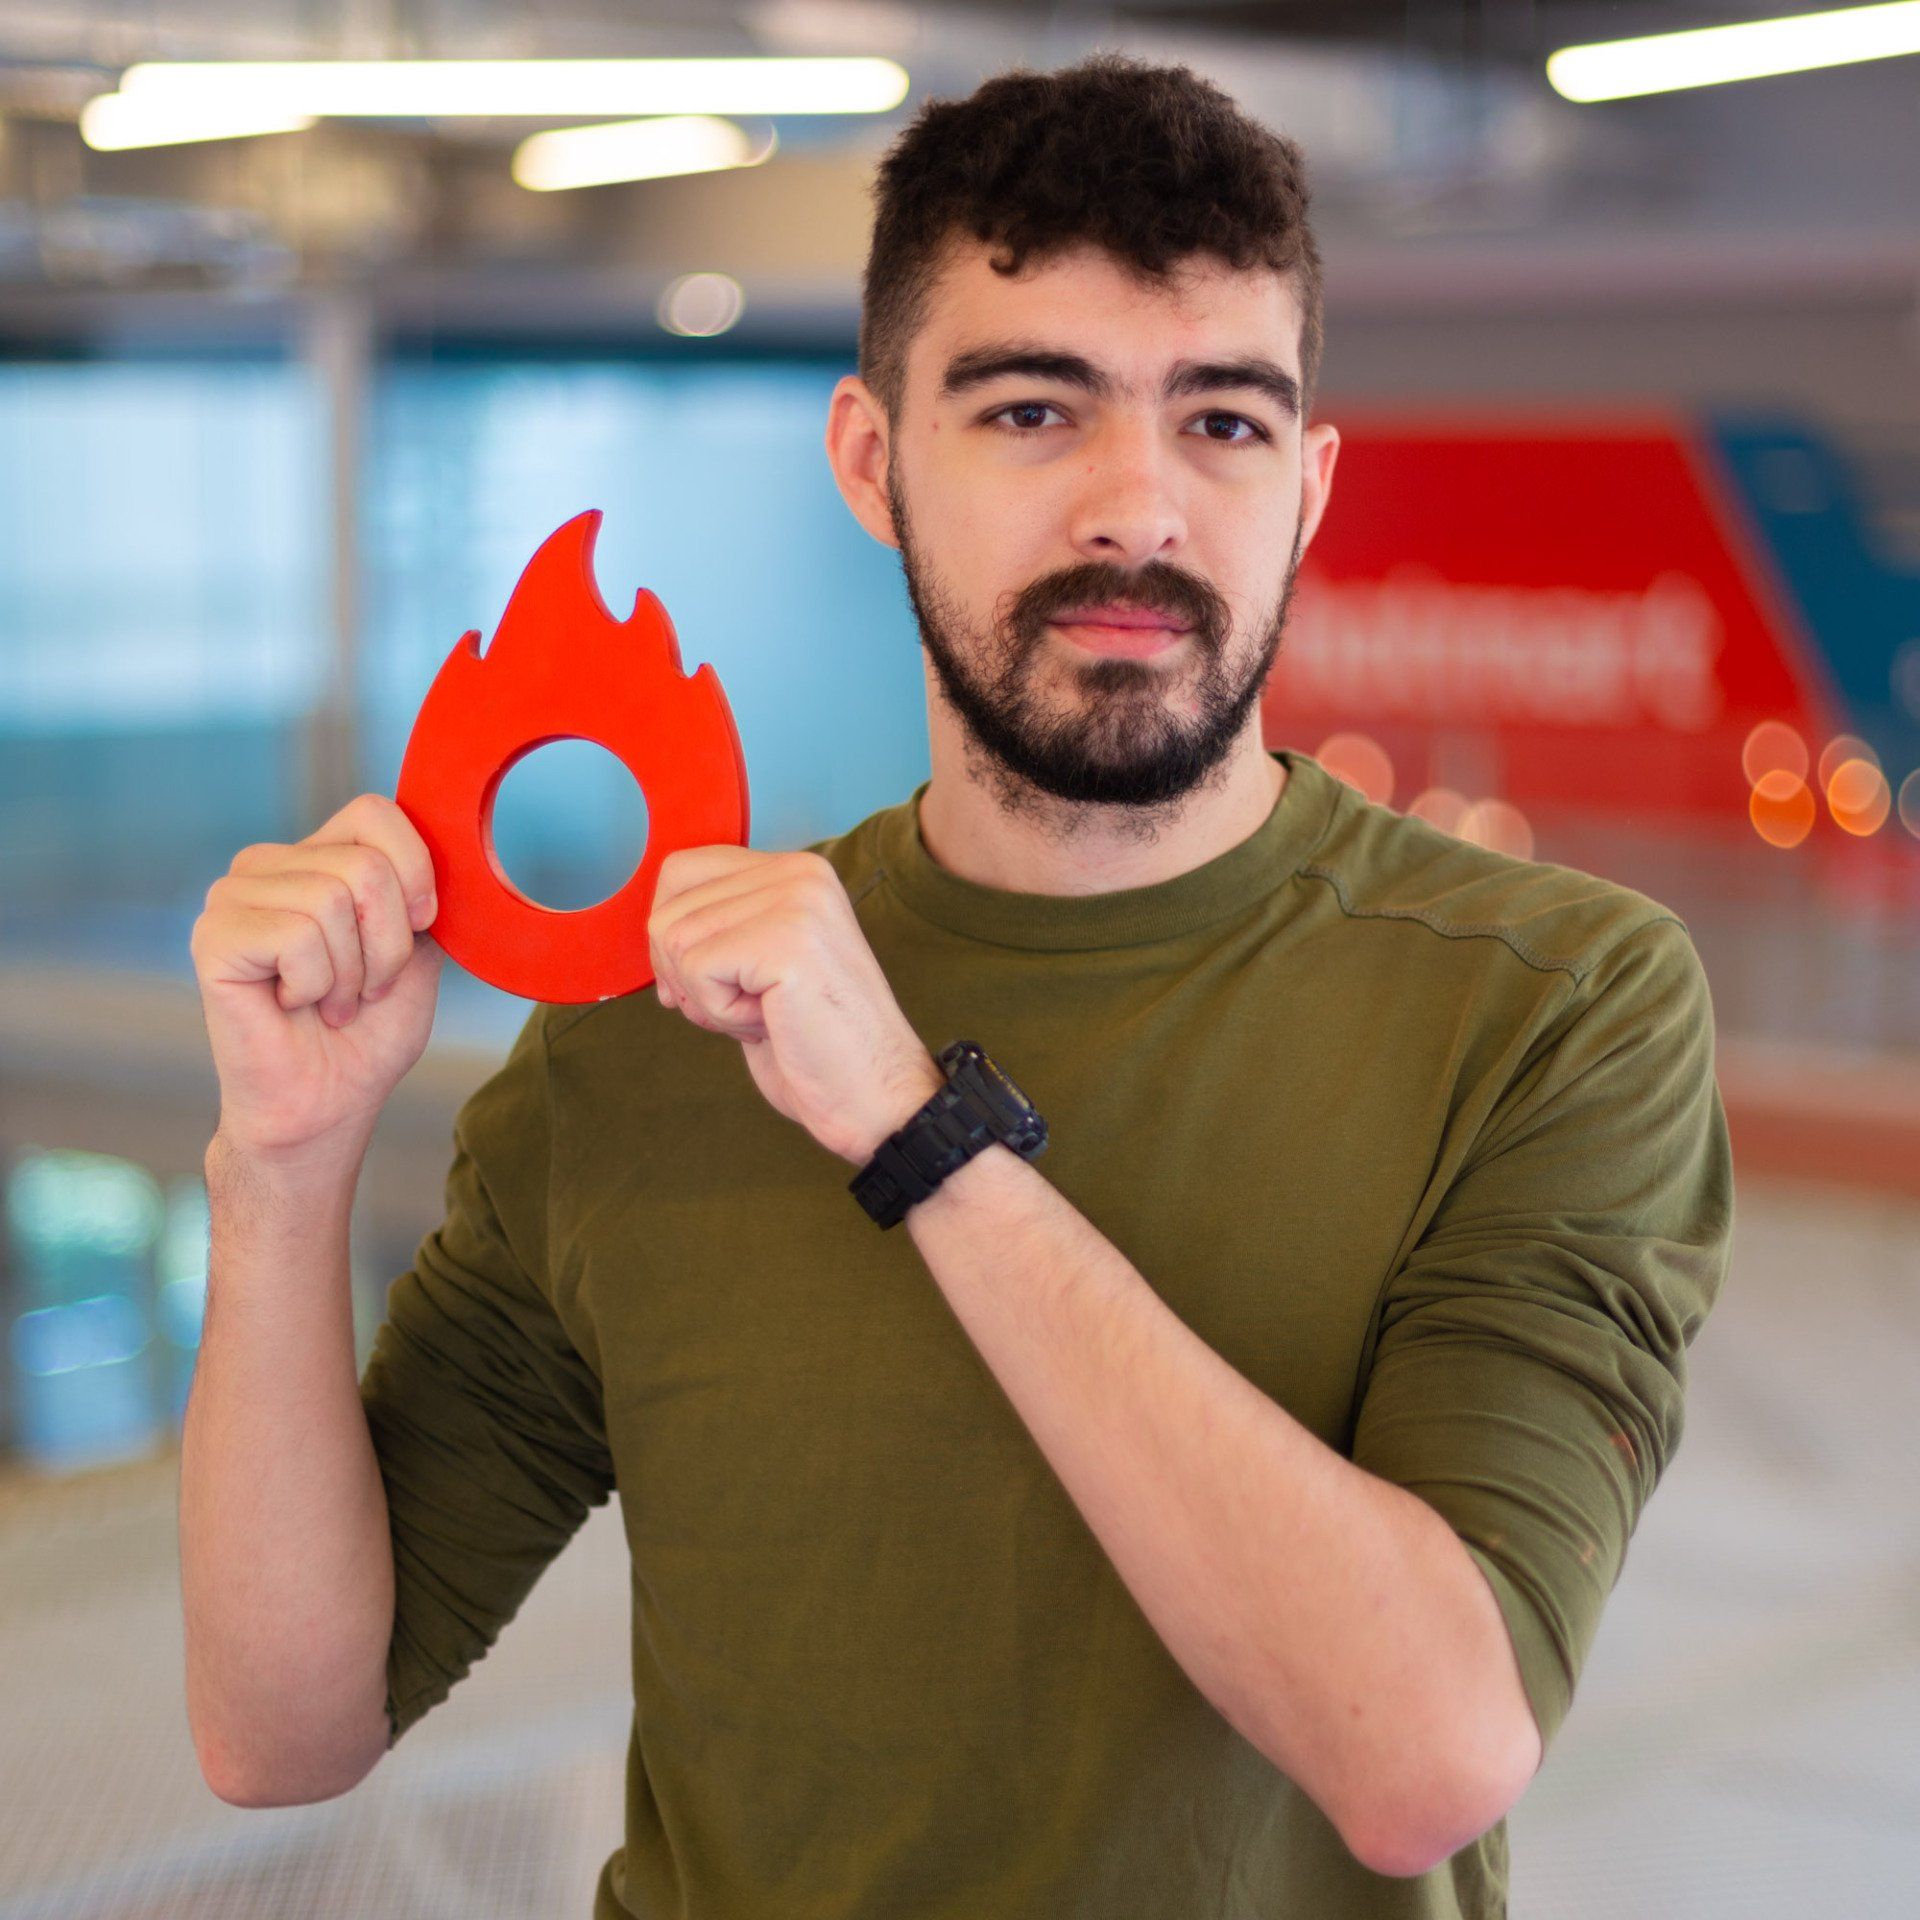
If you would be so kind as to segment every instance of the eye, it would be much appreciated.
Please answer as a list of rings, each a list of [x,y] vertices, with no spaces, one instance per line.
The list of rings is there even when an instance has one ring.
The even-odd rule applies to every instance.
[[[1050,402],[1027,401],[1007,404],[984,417],[989,424],[1000,424],[1002,416],[1018,413],[1041,413],[1058,411]],[[1034,427],[1004,425],[1001,430],[1030,436]]]
[[[1213,410],[1199,417],[1205,423],[1222,420],[1241,424],[1250,430],[1246,436],[1232,439],[1223,439],[1210,433],[1202,435],[1225,445],[1247,445],[1271,440],[1271,434],[1257,422],[1246,416],[1220,410]]]

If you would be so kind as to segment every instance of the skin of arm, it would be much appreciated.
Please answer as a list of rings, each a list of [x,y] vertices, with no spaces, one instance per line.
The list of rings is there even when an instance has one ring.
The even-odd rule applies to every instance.
[[[940,1289],[1154,1629],[1192,1680],[1231,1725],[1315,1800],[1364,1866],[1387,1875],[1419,1874],[1470,1842],[1508,1812],[1538,1767],[1542,1748],[1500,1609],[1482,1575],[1448,1524],[1418,1497],[1355,1466],[1296,1421],[1188,1329],[1137,1271],[1037,1169],[997,1143],[986,1148],[905,1214],[903,1224]]]
[[[203,1775],[220,1799],[247,1807],[299,1804],[335,1796],[362,1780],[387,1749],[386,1660],[394,1609],[393,1561],[384,1488],[358,1392],[351,1315],[348,1227],[358,1166],[296,1174],[246,1161],[215,1135],[206,1157],[212,1240],[204,1327],[182,1434],[179,1526],[189,1724]]]

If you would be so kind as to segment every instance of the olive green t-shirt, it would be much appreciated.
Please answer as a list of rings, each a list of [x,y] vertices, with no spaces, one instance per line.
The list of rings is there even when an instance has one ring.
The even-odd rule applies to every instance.
[[[645,990],[589,1006],[536,1005],[502,1066],[459,1111],[444,1216],[394,1285],[361,1386],[391,1510],[397,1590],[388,1697],[397,1740],[480,1658],[589,1511],[617,1488],[631,1559],[633,1713],[623,1840],[595,1890],[597,1920],[1250,1920],[1502,1915],[1507,1893],[1505,1821],[1422,1876],[1385,1877],[1358,1864],[1321,1810],[1223,1719],[1160,1642],[901,1229],[881,1231],[847,1191],[852,1169],[763,1100],[733,1039],[700,1029]],[[931,1052],[960,1037],[981,1042],[1045,1114],[1052,1140],[1035,1164],[1207,1344],[1331,1448],[1429,1502],[1459,1534],[1500,1604],[1544,1741],[1557,1733],[1638,1516],[1680,1439],[1688,1348],[1724,1281],[1734,1198],[1707,983],[1682,921],[1646,895],[1579,871],[1474,847],[1363,797],[1302,752],[1280,752],[1290,776],[1267,820],[1240,844],[1168,882],[1088,896],[1027,895],[975,885],[931,861],[912,797],[815,846],[834,864],[900,1005]]]

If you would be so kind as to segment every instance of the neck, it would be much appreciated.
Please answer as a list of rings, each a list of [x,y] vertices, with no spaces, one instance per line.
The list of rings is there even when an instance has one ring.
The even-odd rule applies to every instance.
[[[1247,839],[1267,820],[1287,781],[1286,769],[1249,734],[1224,763],[1224,774],[1148,817],[1131,808],[1068,803],[1028,791],[1013,808],[952,741],[935,738],[931,780],[918,808],[921,836],[934,863],[975,884],[1002,890],[1055,895],[1086,895],[1161,883],[1206,863]]]

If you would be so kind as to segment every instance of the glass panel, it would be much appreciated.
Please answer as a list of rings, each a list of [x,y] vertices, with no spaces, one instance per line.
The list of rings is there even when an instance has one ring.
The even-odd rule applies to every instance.
[[[297,836],[302,718],[320,688],[326,603],[318,535],[319,423],[314,390],[293,365],[78,365],[0,366],[0,727],[0,955],[190,972],[186,941],[208,885],[244,843]]]

